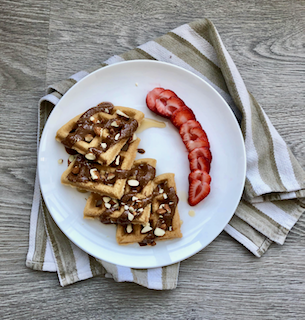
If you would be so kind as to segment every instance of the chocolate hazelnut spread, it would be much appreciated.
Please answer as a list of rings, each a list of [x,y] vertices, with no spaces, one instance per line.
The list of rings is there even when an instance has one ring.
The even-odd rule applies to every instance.
[[[163,211],[161,215],[157,211],[151,213],[158,215],[158,219],[154,226],[154,222],[155,221],[150,221],[151,226],[155,227],[149,232],[148,232],[146,236],[139,244],[141,246],[151,245],[152,246],[156,245],[156,242],[154,240],[156,237],[154,233],[154,229],[158,228],[162,229],[166,231],[172,230],[172,222],[176,209],[179,199],[173,187],[168,187],[167,181],[163,183],[158,185],[154,190],[152,194],[152,198],[153,198],[160,194],[160,190],[164,190],[163,194],[166,194],[166,199],[164,198],[158,201],[159,206],[158,207],[162,206]]]
[[[80,117],[67,137],[60,142],[65,146],[70,149],[73,147],[76,142],[84,140],[86,135],[91,134],[94,138],[95,134],[94,129],[96,127],[102,127],[102,123],[93,123],[90,119],[90,117],[97,113],[102,112],[112,113],[114,107],[112,103],[108,102],[102,102],[101,104],[88,110]]]
[[[91,176],[90,170],[98,167],[100,165],[93,162],[88,161],[83,155],[78,154],[75,159],[74,165],[72,170],[67,177],[69,181],[74,182],[80,182],[85,183],[94,181],[99,183],[108,184],[114,184],[117,179],[126,179],[129,174],[129,170],[116,169],[112,172],[106,172],[97,179],[92,179],[92,174]]]
[[[146,185],[155,178],[155,168],[148,164],[140,164],[135,166],[130,170],[126,170],[116,169],[115,173],[117,177],[132,178],[140,183],[139,185],[134,187],[130,186],[130,191],[124,195],[120,200],[120,206],[124,206],[124,210],[120,217],[118,217],[116,221],[110,218],[111,213],[119,209],[113,206],[110,208],[106,209],[100,217],[100,221],[105,224],[112,223],[116,223],[122,225],[126,225],[130,223],[130,221],[128,218],[128,213],[131,207],[133,211],[135,216],[140,216],[143,211],[141,208],[145,208],[152,200],[152,196],[144,199],[134,199],[134,195],[141,192]]]
[[[85,141],[89,142],[103,129],[107,129],[109,134],[103,141],[104,147],[100,146],[91,148],[88,150],[98,157],[102,153],[108,150],[112,146],[123,139],[131,138],[138,127],[138,123],[135,119],[129,118],[119,115],[115,118],[112,118],[108,120],[98,119],[92,119],[91,117],[96,114],[102,112],[113,114],[113,104],[109,102],[104,102],[88,110],[80,117],[67,137],[60,142],[68,149],[72,149],[76,142],[81,141]]]

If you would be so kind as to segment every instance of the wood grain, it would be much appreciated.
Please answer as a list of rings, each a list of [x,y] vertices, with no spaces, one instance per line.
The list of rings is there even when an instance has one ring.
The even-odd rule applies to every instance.
[[[59,286],[56,274],[31,271],[24,266],[28,243],[29,220],[36,164],[37,104],[47,85],[81,70],[98,64],[112,55],[121,53],[156,37],[184,23],[204,17],[210,18],[216,26],[228,50],[242,75],[249,90],[264,108],[276,128],[286,141],[301,164],[305,169],[305,125],[304,94],[305,53],[304,49],[305,11],[305,1],[289,0],[268,1],[182,0],[149,1],[67,0],[39,0],[15,1],[1,0],[0,5],[0,97],[1,112],[0,129],[0,172],[1,176],[0,195],[1,200],[0,215],[0,319],[9,319],[196,319],[303,319],[305,315],[304,291],[305,287],[305,217],[301,218],[288,237],[284,246],[273,245],[261,259],[256,258],[228,235],[223,233],[203,251],[181,263],[181,267],[178,288],[172,291],[152,291],[130,283],[117,284],[111,279],[99,278],[91,279],[63,288]]]

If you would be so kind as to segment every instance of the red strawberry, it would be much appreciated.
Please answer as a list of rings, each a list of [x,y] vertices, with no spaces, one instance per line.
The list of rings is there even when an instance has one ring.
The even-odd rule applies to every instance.
[[[196,171],[191,172],[189,176],[189,183],[190,181],[189,188],[188,203],[192,206],[196,205],[206,197],[210,192],[210,183],[211,179],[208,173],[198,170],[194,170]]]
[[[182,107],[178,109],[174,112],[173,113],[171,117],[171,121],[178,129],[182,125],[189,120],[196,120],[195,116],[192,110],[186,106],[182,106]]]
[[[209,144],[208,141],[206,141],[201,139],[197,139],[195,140],[190,140],[185,143],[187,150],[190,152],[197,148],[201,148],[204,147],[209,148]]]
[[[159,94],[158,99],[163,100],[166,102],[166,101],[172,97],[177,97],[177,95],[172,91],[167,89],[165,90]]]
[[[188,141],[189,142],[191,140],[196,141],[194,140],[200,139],[198,140],[202,140],[205,142],[205,146],[208,147],[209,147],[209,143],[208,138],[205,132],[202,128],[197,127],[195,128],[191,128],[189,133],[185,133],[182,137],[183,142],[184,142],[186,146]]]
[[[184,106],[184,103],[180,98],[173,96],[167,100],[161,99],[157,99],[156,102],[156,108],[158,113],[163,116],[169,118],[172,116],[173,112],[180,108],[180,107]],[[162,95],[164,93],[163,91]]]
[[[188,156],[189,161],[190,161],[197,158],[202,157],[206,158],[210,163],[212,159],[212,155],[209,148],[207,147],[199,147],[201,148],[196,148],[191,151]]]
[[[210,184],[211,180],[211,178],[209,174],[207,172],[203,171],[196,169],[198,170],[191,171],[189,175],[189,180],[190,184],[193,180],[198,180],[203,183],[207,183]]]
[[[180,128],[179,132],[181,136],[181,138],[184,134],[189,133],[190,133],[190,130],[194,128],[198,128],[197,127],[201,128],[201,124],[198,121],[194,120],[189,120],[183,124]]]
[[[156,104],[156,100],[160,94],[164,91],[165,91],[165,89],[156,87],[158,88],[155,88],[147,94],[146,101],[147,107],[152,111],[156,113],[158,113],[155,105]]]
[[[204,157],[199,157],[190,160],[190,170],[193,171],[198,169],[202,171],[204,171],[208,173],[210,172],[210,162]]]

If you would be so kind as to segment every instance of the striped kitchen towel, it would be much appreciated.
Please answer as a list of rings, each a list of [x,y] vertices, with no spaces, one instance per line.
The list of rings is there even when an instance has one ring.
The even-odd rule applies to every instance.
[[[247,159],[247,171],[245,187],[242,199],[230,223],[226,226],[225,231],[242,244],[258,257],[262,256],[273,242],[283,244],[289,232],[304,211],[305,183],[305,173],[281,137],[271,123],[264,111],[248,91],[235,65],[225,47],[214,25],[209,20],[205,19],[180,26],[163,36],[140,46],[119,56],[113,56],[102,64],[90,70],[78,72],[69,78],[50,86],[46,96],[41,99],[39,105],[39,123],[38,142],[49,113],[65,93],[78,81],[93,71],[104,66],[122,61],[140,59],[158,60],[174,64],[189,70],[209,83],[226,100],[239,121],[245,142]],[[39,184],[36,176],[35,190],[31,215],[29,246],[26,265],[36,270],[57,272],[61,286],[99,275],[113,278],[118,282],[129,281],[154,289],[171,289],[176,288],[179,270],[179,263],[167,267],[144,270],[137,270],[98,261],[81,250],[68,240],[53,221],[40,195]]]

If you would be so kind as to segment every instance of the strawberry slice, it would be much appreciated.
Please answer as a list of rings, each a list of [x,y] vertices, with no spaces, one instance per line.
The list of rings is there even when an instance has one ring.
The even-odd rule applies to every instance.
[[[203,157],[199,157],[190,160],[190,170],[193,171],[198,169],[199,170],[204,171],[208,173],[210,172],[210,162],[206,159],[208,158]]]
[[[172,97],[177,97],[177,96],[173,91],[166,89],[160,93],[158,97],[158,99],[163,100],[165,101],[163,102],[165,102]]]
[[[173,112],[179,109],[183,106],[184,106],[184,103],[180,98],[173,96],[168,99],[169,100],[161,99],[161,98],[156,100],[156,108],[158,113],[163,116],[169,118],[172,116]],[[164,93],[163,91],[162,95]]]
[[[190,152],[197,148],[202,148],[204,147],[209,148],[209,142],[205,140],[199,139],[195,139],[197,140],[190,140],[185,143],[187,150]]]
[[[190,184],[193,180],[198,180],[203,183],[207,183],[210,184],[211,180],[211,178],[209,174],[207,172],[203,171],[196,169],[198,170],[191,171],[189,175],[189,180]]]
[[[209,174],[203,171],[199,170],[195,170],[190,173],[189,178],[189,189],[188,202],[191,206],[195,206],[196,205],[206,197],[210,192],[210,186],[211,178]]]
[[[179,133],[181,137],[187,133],[190,133],[191,129],[199,127],[200,128],[202,128],[200,123],[198,121],[194,120],[189,120],[183,124],[180,128]]]
[[[173,113],[170,119],[171,119],[171,122],[178,128],[179,128],[185,123],[189,120],[196,120],[195,116],[192,110],[186,106],[182,106],[174,112]]]
[[[210,149],[207,147],[199,147],[201,148],[196,148],[191,151],[188,156],[189,161],[190,161],[197,158],[202,157],[206,158],[210,163],[212,159],[212,155]]]
[[[147,94],[146,101],[147,107],[152,111],[156,113],[158,113],[156,107],[156,98],[157,100],[159,96],[164,90],[165,92],[165,89],[158,87],[152,90]]]
[[[190,133],[185,133],[182,137],[182,139],[185,144],[185,145],[191,140],[196,141],[194,140],[200,139],[198,140],[202,140],[205,142],[205,146],[208,147],[209,147],[209,143],[208,138],[205,132],[202,128],[197,127],[195,128],[191,128],[189,132]]]

